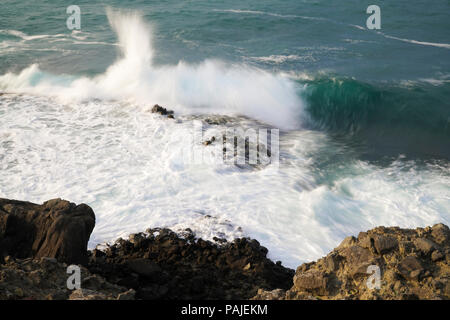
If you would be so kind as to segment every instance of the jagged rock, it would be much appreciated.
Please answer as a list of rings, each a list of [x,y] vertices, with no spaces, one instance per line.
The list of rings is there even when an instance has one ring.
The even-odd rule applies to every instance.
[[[67,201],[59,199],[50,200],[41,205],[20,201],[4,199],[0,199],[0,257],[8,255],[19,258],[34,257],[53,257],[68,263],[87,263],[87,244],[95,223],[95,215],[91,208],[84,204],[76,205]]]
[[[407,279],[411,279],[418,280],[418,278],[423,269],[421,262],[415,257],[413,256],[408,256],[403,259],[399,262],[398,268],[401,274]]]
[[[357,277],[361,275],[365,274],[368,266],[374,263],[374,259],[369,250],[357,245],[352,246],[348,247],[341,251],[339,255],[343,257],[345,261],[348,268],[349,275],[353,278]]]
[[[268,250],[260,245],[258,241],[245,238],[215,243],[196,238],[193,232],[187,229],[179,235],[168,229],[149,229],[144,233],[132,234],[128,240],[120,239],[103,250],[95,249],[86,253],[87,242],[95,223],[95,215],[88,206],[75,204],[59,199],[48,201],[42,205],[12,200],[0,199],[0,299],[73,299],[77,300],[106,299],[116,300],[139,299],[244,299],[252,297],[256,299],[450,299],[450,229],[442,224],[424,228],[408,229],[379,227],[347,238],[329,254],[315,262],[305,263],[297,268],[296,272],[266,258]],[[83,262],[89,257],[87,268],[80,266],[82,275],[81,289],[70,291],[67,287],[67,262]],[[379,286],[373,287],[373,276],[378,273],[380,277]]]
[[[175,113],[171,110],[167,110],[167,109],[163,107],[158,105],[159,104],[156,104],[152,107],[151,112],[154,113],[158,113],[162,115],[166,115],[171,118],[173,118],[173,113]]]
[[[383,254],[388,252],[394,249],[398,246],[398,243],[396,239],[392,237],[388,236],[384,236],[376,235],[374,238],[374,244],[375,248],[379,254]]]
[[[415,246],[422,254],[427,255],[431,253],[436,248],[436,244],[432,241],[424,238],[419,238],[414,240],[414,244]]]
[[[323,295],[327,294],[327,289],[328,279],[326,274],[315,270],[307,270],[309,271],[297,273],[294,277],[294,287],[300,291],[307,291],[312,293],[323,294]]]
[[[431,234],[435,241],[439,244],[448,246],[450,241],[450,231],[449,227],[441,223],[442,224],[437,224],[432,227],[432,229]]]
[[[7,262],[0,265],[0,300],[11,299],[42,300],[55,300],[78,299],[86,300],[91,299],[117,299],[120,293],[124,293],[127,289],[110,283],[98,275],[93,275],[85,268],[80,265],[81,277],[81,290],[76,290],[72,291],[67,288],[67,282],[69,275],[67,272],[67,264],[59,262],[52,258],[44,257],[40,259],[31,259],[33,258],[19,259],[9,258]]]
[[[136,244],[143,240],[145,237],[146,236],[142,233],[137,233],[129,235],[129,240],[131,243]]]
[[[262,288],[270,290],[279,287],[286,289],[291,288],[294,271],[273,262],[266,257],[267,249],[261,246],[258,241],[244,238],[218,244],[200,239],[196,239],[192,232],[188,230],[179,235],[168,229],[158,229],[146,229],[146,236],[136,244],[125,240],[118,241],[104,251],[104,260],[99,262],[94,256],[100,254],[92,252],[89,266],[90,272],[100,274],[110,282],[129,286],[135,290],[137,299],[247,299],[255,295],[258,289]],[[134,241],[137,237],[130,238]]]
[[[335,249],[325,257],[313,262],[306,263],[298,267],[294,279],[294,286],[286,292],[284,299],[311,299],[312,297],[322,299],[450,299],[450,262],[448,258],[450,252],[449,239],[449,228],[441,223],[432,227],[412,229],[401,229],[397,227],[388,228],[380,227],[361,233],[356,237],[348,237]],[[368,283],[369,277],[373,277],[377,266],[380,274],[380,287],[373,286],[373,278],[370,287]],[[263,299],[271,296],[266,292],[259,292],[254,299]]]
[[[259,289],[256,296],[255,296],[250,300],[284,300],[286,295],[286,291],[281,289],[276,289],[271,291],[267,291],[262,289]]]
[[[432,255],[431,256],[432,261],[435,262],[440,260],[444,258],[444,255],[439,251],[433,251]]]

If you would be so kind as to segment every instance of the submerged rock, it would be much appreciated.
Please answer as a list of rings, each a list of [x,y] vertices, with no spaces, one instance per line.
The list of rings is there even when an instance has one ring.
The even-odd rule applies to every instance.
[[[208,145],[212,144],[215,140],[216,139],[214,135],[213,138],[212,136],[209,140],[205,140],[203,143],[203,145],[207,146]]]
[[[20,201],[4,199],[0,199],[0,257],[9,256],[20,258],[35,257],[52,257],[67,263],[87,263],[87,246],[89,238],[95,224],[95,215],[91,208],[84,204],[77,205],[67,201],[59,199],[50,200],[41,205]]]
[[[174,117],[173,118],[174,111],[170,110],[167,109],[163,107],[158,105],[159,104],[156,104],[152,107],[151,112],[153,113],[157,113],[163,115],[167,115],[168,117],[173,119]]]

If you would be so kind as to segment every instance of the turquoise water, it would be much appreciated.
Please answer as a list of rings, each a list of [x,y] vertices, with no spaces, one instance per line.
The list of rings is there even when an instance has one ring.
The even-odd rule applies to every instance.
[[[269,68],[300,72],[315,72],[330,70],[341,76],[355,77],[359,80],[372,81],[435,79],[446,80],[450,66],[448,50],[428,45],[419,45],[388,38],[382,35],[427,42],[450,44],[448,12],[450,8],[448,1],[438,0],[431,5],[425,1],[411,1],[398,0],[377,2],[381,9],[383,27],[379,32],[360,29],[354,26],[364,27],[368,16],[365,11],[371,1],[278,1],[169,1],[76,1],[82,12],[82,31],[89,33],[91,40],[113,43],[116,37],[109,27],[105,13],[104,6],[140,10],[146,19],[156,25],[155,43],[158,63],[174,63],[181,59],[191,62],[197,62],[213,57],[234,61],[252,62]],[[12,66],[2,62],[1,69],[5,70],[13,66],[17,68],[26,66],[38,58],[43,67],[69,73],[102,72],[115,59],[115,52],[107,45],[74,45],[70,42],[55,43],[58,49],[74,50],[74,54],[65,59],[56,50],[43,53],[30,51],[17,54],[1,54]],[[67,34],[65,9],[72,1],[2,1],[0,28],[4,30],[13,29],[29,34]],[[299,56],[275,66],[270,60],[266,63],[254,61],[252,57],[267,57],[272,55]],[[48,42],[36,40],[34,44],[36,48],[48,48]],[[15,39],[3,34],[0,40]]]
[[[448,1],[434,1],[432,6],[425,1],[379,1],[382,18],[382,30],[366,30],[365,23],[368,16],[364,11],[371,2],[351,1],[278,1],[265,2],[255,1],[86,1],[78,1],[82,15],[82,42],[70,37],[71,32],[67,29],[65,9],[72,2],[62,1],[3,1],[0,16],[0,40],[4,48],[0,52],[0,73],[22,70],[30,64],[38,62],[42,70],[58,74],[91,75],[101,74],[117,58],[116,36],[109,26],[105,12],[107,6],[137,10],[153,25],[154,65],[174,64],[181,60],[192,63],[214,58],[233,63],[244,63],[275,72],[290,72],[300,85],[307,83],[310,87],[303,93],[313,120],[312,126],[340,133],[355,133],[383,150],[371,151],[373,157],[382,151],[392,155],[403,153],[449,158],[450,112],[450,29]],[[17,30],[29,36],[37,35],[62,36],[25,40],[8,31]]]
[[[256,1],[8,1],[0,3],[0,93],[0,126],[0,196],[41,202],[55,196],[91,204],[99,219],[90,244],[154,226],[190,227],[206,238],[216,235],[229,236],[252,235],[260,240],[279,258],[294,267],[301,261],[316,258],[333,247],[345,236],[380,224],[413,227],[440,222],[449,223],[450,191],[450,26],[448,1],[376,1],[381,9],[381,30],[368,30],[366,9],[373,1],[322,1],[318,0]],[[274,175],[263,170],[251,173],[220,168],[199,170],[180,165],[178,151],[183,145],[183,123],[178,126],[149,117],[146,108],[156,103],[169,107],[186,122],[189,116],[204,116],[211,113],[245,117],[242,125],[255,120],[280,129],[280,171]],[[73,32],[66,27],[66,7],[73,4],[81,7],[81,30]],[[204,222],[200,212],[213,216],[216,222]]]

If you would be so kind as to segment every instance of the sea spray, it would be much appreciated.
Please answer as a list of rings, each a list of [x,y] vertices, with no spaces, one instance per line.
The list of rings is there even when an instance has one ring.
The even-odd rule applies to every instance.
[[[67,103],[94,100],[123,100],[136,102],[145,107],[158,103],[169,106],[180,114],[205,114],[244,115],[270,124],[284,130],[296,129],[301,126],[301,115],[303,108],[303,103],[297,92],[303,88],[282,74],[273,73],[242,64],[229,64],[219,60],[208,59],[198,64],[191,64],[181,61],[175,65],[163,65],[158,66],[153,64],[154,50],[151,43],[151,28],[138,13],[130,11],[115,11],[107,8],[108,21],[117,35],[119,46],[119,58],[104,73],[93,78],[79,77],[68,81],[68,77],[53,75],[39,69],[38,65],[32,65],[18,74],[8,73],[0,77],[0,88],[6,91],[58,97],[60,102]]]
[[[183,10],[168,1],[158,6],[142,3],[138,7],[158,25],[157,47],[152,47],[150,26],[129,12],[115,12],[134,26],[117,22],[117,30],[142,30],[151,51],[132,51],[147,43],[140,37],[123,38],[115,45],[103,12],[94,14],[96,27],[81,30],[92,46],[68,40],[68,36],[29,39],[3,34],[1,70],[16,70],[0,79],[1,90],[12,94],[0,96],[0,197],[40,202],[58,197],[89,204],[96,213],[97,221],[89,246],[153,227],[169,227],[179,232],[188,227],[204,239],[251,236],[269,249],[269,257],[293,268],[306,261],[318,259],[340,243],[344,237],[379,225],[409,227],[425,226],[440,222],[449,224],[450,185],[448,160],[437,160],[430,156],[423,162],[397,155],[383,164],[362,158],[353,145],[371,123],[381,123],[395,113],[407,127],[435,124],[436,131],[443,128],[437,118],[448,121],[440,110],[448,110],[448,66],[445,48],[418,45],[386,38],[338,23],[330,30],[328,21],[286,18],[259,14],[256,19],[226,12],[213,12],[201,3],[190,3],[194,10]],[[181,113],[243,114],[248,116],[228,118],[234,125],[257,128],[259,124],[249,116],[278,126],[303,124],[306,115],[313,114],[314,128],[280,132],[280,170],[269,166],[253,170],[221,165],[194,166],[182,162],[182,151],[190,132],[187,126],[192,118],[208,121],[210,115],[185,116]],[[39,4],[40,15],[32,29],[6,16],[3,22],[31,37],[64,32],[49,24],[49,13]],[[413,23],[412,32],[428,32],[448,5],[441,0],[441,6],[433,6],[434,13],[419,31]],[[147,112],[155,102],[175,110],[176,122]],[[398,79],[405,79],[405,88],[390,96],[393,103],[377,109],[386,102],[385,91],[377,93],[379,86],[403,85]],[[279,74],[279,69],[302,75],[298,84]],[[293,4],[309,5],[297,1],[286,4],[286,14],[302,14]],[[418,77],[430,79],[434,89],[414,84]],[[270,57],[275,54],[276,60],[262,63],[244,57]],[[335,131],[351,138],[343,142],[332,137]],[[84,50],[82,54],[63,54],[59,49]],[[184,38],[199,46],[184,51]],[[323,82],[313,76],[322,70],[329,79]],[[425,142],[412,137],[415,145],[431,145],[430,139]],[[343,77],[354,77],[356,82],[340,83]],[[383,148],[372,148],[378,157],[383,157]],[[140,44],[126,51],[129,40]],[[368,78],[373,85],[360,87]],[[425,34],[420,39],[437,42]],[[23,69],[32,62],[39,62],[40,68],[36,65]],[[280,9],[264,3],[275,13]],[[411,99],[418,101],[414,108],[410,108]],[[345,40],[335,35],[345,31]],[[382,139],[382,147],[393,139]],[[257,65],[253,67],[245,66],[242,61]],[[292,57],[280,62],[278,56]],[[380,133],[379,126],[373,126],[374,132]],[[220,61],[203,57],[222,57]],[[212,148],[200,145],[207,153]],[[56,54],[37,50],[55,50]],[[305,105],[296,93],[304,96]],[[404,37],[412,38],[405,29]],[[117,47],[120,53],[113,59]]]

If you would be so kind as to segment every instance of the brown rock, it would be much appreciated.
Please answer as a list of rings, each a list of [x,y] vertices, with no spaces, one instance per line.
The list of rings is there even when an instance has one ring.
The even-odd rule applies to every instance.
[[[267,291],[262,289],[259,289],[256,296],[250,299],[253,300],[282,300],[284,299],[286,295],[286,291],[281,289],[276,289],[271,291]]]
[[[447,235],[448,228],[443,225],[438,225],[432,228],[403,229],[396,227],[378,227],[366,232],[360,232],[357,238],[348,237],[335,249],[325,257],[313,262],[306,263],[297,268],[294,286],[286,292],[284,299],[310,299],[311,295],[324,299],[450,299],[448,280],[450,251]],[[367,280],[376,281],[377,269],[373,269],[376,273],[366,273],[370,265],[378,266],[381,279],[380,287],[375,290],[367,285]]]
[[[165,108],[157,104],[156,104],[152,107],[151,112],[154,113],[158,113],[162,115],[173,115],[174,112],[172,110],[168,110]],[[173,116],[172,117],[173,119]]]
[[[356,245],[347,248],[342,251],[341,254],[345,259],[345,265],[351,277],[358,277],[366,275],[367,267],[372,264],[376,264],[375,261],[375,257],[373,257],[368,249]]]
[[[412,241],[400,241],[399,244],[399,250],[400,254],[404,255],[408,255],[414,252],[415,252],[415,247]]]
[[[87,289],[85,289],[81,288],[81,289],[74,290],[69,296],[69,300],[108,300],[108,296],[102,293]]]
[[[374,239],[374,245],[376,249],[376,251],[380,254],[384,254],[394,249],[398,246],[398,241],[394,238],[389,236],[375,235],[373,239]]]
[[[107,282],[98,275],[93,275],[85,268],[81,266],[81,278],[82,282],[81,286],[85,291],[81,290],[76,292],[71,291],[67,287],[68,274],[67,273],[67,264],[58,262],[54,259],[50,258],[33,259],[28,258],[26,259],[16,259],[7,264],[0,264],[0,300],[7,299],[45,300],[65,300],[72,294],[72,299],[115,299],[119,293],[126,291],[126,288],[120,287]]]
[[[20,258],[31,257],[53,257],[68,263],[87,263],[87,244],[95,223],[95,216],[91,208],[84,204],[78,205],[59,199],[50,200],[41,205],[26,202],[4,199],[0,199],[0,256],[9,255]]]
[[[418,250],[422,252],[424,255],[428,255],[429,254],[434,250],[436,249],[436,244],[430,240],[429,240],[425,238],[418,238],[414,240],[414,244]]]
[[[416,257],[412,256],[406,256],[400,263],[398,267],[399,272],[407,279],[418,280],[419,274],[423,271],[423,267],[421,263]]]
[[[318,292],[322,294],[325,294],[327,290],[327,284],[328,280],[326,276],[322,273],[318,271],[312,270],[313,271],[308,271],[304,273],[296,274],[294,277],[294,285],[297,289],[301,291]]]
[[[431,256],[432,261],[435,262],[443,259],[444,257],[444,255],[439,251],[433,251],[433,252]]]
[[[336,270],[339,266],[339,262],[341,261],[342,257],[337,254],[333,253],[332,253],[325,257],[324,261],[324,265],[327,271],[331,272]]]
[[[353,246],[356,242],[356,238],[352,236],[349,236],[344,239],[337,248],[338,249],[344,249],[348,247]]]
[[[432,227],[432,231],[431,233],[434,239],[438,244],[442,244],[449,245],[450,239],[450,231],[449,227],[441,223],[437,224]]]

